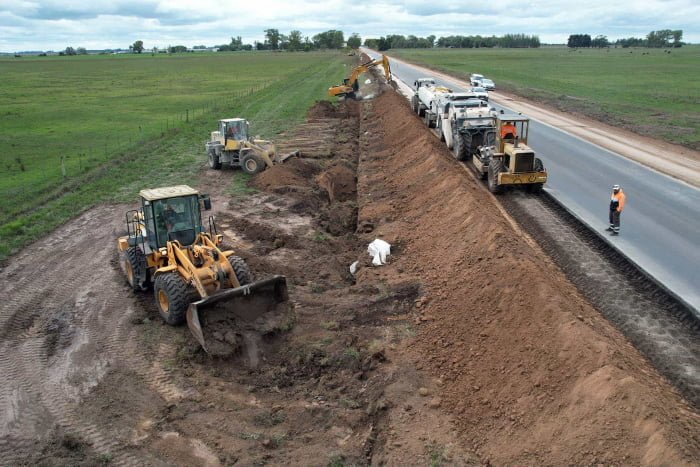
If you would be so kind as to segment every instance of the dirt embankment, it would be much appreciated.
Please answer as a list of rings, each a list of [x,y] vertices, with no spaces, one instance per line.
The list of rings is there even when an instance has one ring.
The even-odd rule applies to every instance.
[[[678,465],[695,463],[700,456],[699,419],[637,352],[580,296],[557,268],[545,259],[542,251],[530,245],[497,210],[494,199],[449,154],[411,113],[404,99],[393,93],[386,93],[367,106],[371,109],[363,115],[363,141],[359,180],[359,224],[375,226],[373,231],[401,249],[386,269],[362,269],[358,282],[411,275],[422,282],[425,293],[418,303],[420,328],[413,344],[405,349],[413,356],[417,368],[427,370],[438,378],[434,388],[440,395],[446,412],[457,418],[460,432],[481,458],[497,465],[562,465],[567,464]]]
[[[683,464],[698,459],[697,418],[624,340],[584,302],[561,274],[500,215],[491,196],[458,166],[392,91],[372,102],[318,105],[286,142],[302,149],[302,157],[259,174],[251,183],[261,191],[233,199],[223,191],[231,171],[206,171],[198,188],[211,194],[220,230],[258,278],[285,273],[296,317],[273,334],[256,340],[243,335],[240,354],[228,359],[211,359],[199,348],[186,327],[165,326],[157,315],[152,293],[135,294],[127,287],[111,248],[127,207],[96,207],[14,257],[0,273],[0,288],[7,294],[0,308],[0,395],[0,464],[142,465],[438,465],[645,464]],[[378,236],[393,244],[389,265],[370,267],[366,244]],[[358,260],[360,269],[354,277],[347,267]]]

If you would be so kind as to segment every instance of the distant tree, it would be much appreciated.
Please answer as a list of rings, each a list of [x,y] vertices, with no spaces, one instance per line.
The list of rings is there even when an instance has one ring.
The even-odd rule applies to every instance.
[[[575,35],[570,35],[567,42],[567,46],[571,48],[586,48],[591,47],[591,42],[592,42],[591,38],[589,34],[573,34]]]
[[[677,48],[682,46],[683,43],[681,41],[683,35],[683,31],[681,30],[673,30],[672,33],[673,38],[673,42],[672,46]]]
[[[674,41],[672,45],[677,48],[682,46],[683,44],[681,41],[683,35],[683,31],[681,30],[673,30],[672,33]]]
[[[378,48],[378,39],[368,38],[364,41],[365,48],[366,47],[377,50]]]
[[[347,42],[347,46],[353,49],[356,49],[360,47],[362,42],[360,36],[356,33],[352,33],[350,37],[348,38]]]
[[[292,30],[287,37],[287,49],[293,51],[302,50],[303,47],[302,42],[302,33],[297,30]]]
[[[88,52],[87,51],[84,47],[78,47],[76,50],[76,54],[79,55],[87,55]]]
[[[138,40],[136,41],[135,41],[131,47],[130,47],[133,52],[134,53],[138,53],[138,54],[142,53],[144,49],[143,42],[144,41]]]
[[[278,29],[266,29],[265,31],[266,43],[269,44],[269,48],[273,50],[278,50],[281,36]]]
[[[387,39],[384,37],[380,37],[378,41],[377,42],[377,50],[380,51],[385,51],[390,49],[391,47],[391,42]]]
[[[175,45],[177,46],[172,46],[168,47],[168,52],[172,54],[173,53],[180,53],[187,52],[187,47],[183,45]]]
[[[610,43],[609,42],[607,36],[603,35],[597,35],[591,42],[591,47],[599,48],[603,48],[608,47]]]
[[[329,30],[313,36],[313,42],[316,48],[327,49],[339,49],[343,47],[345,41],[343,32],[336,30]]]
[[[76,55],[76,52],[74,48],[70,46],[69,46],[65,48],[64,54],[69,56]]]

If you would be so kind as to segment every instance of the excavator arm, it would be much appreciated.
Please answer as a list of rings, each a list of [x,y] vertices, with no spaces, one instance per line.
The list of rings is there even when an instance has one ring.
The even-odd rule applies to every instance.
[[[331,87],[328,91],[328,96],[345,96],[354,97],[354,93],[359,89],[358,80],[359,76],[374,67],[381,65],[384,71],[387,82],[391,82],[392,78],[391,70],[389,60],[385,54],[381,58],[356,66],[351,72],[348,78],[344,79],[343,84]]]

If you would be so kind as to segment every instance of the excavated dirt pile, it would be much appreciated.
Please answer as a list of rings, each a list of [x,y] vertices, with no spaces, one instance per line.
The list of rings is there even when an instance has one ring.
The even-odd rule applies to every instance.
[[[205,169],[196,188],[211,194],[219,231],[259,280],[275,274],[286,275],[292,312],[264,331],[243,327],[234,335],[213,336],[237,348],[230,358],[212,358],[202,351],[186,327],[165,326],[157,313],[152,292],[134,293],[126,284],[113,247],[129,206],[100,206],[90,210],[10,259],[0,272],[0,337],[0,464],[15,465],[350,465],[678,465],[698,463],[698,418],[623,338],[590,307],[534,243],[514,228],[485,189],[457,164],[394,92],[389,90],[373,101],[317,104],[306,121],[284,138],[285,150],[301,149],[302,155],[251,178],[252,195],[232,196],[226,190],[233,171]],[[388,265],[372,267],[366,245],[378,237],[392,244]],[[378,94],[376,78],[363,94]],[[348,267],[358,261],[355,276]]]
[[[380,278],[403,281],[408,276],[421,281],[425,293],[417,300],[419,329],[413,344],[407,348],[418,367],[435,375],[433,390],[439,393],[445,413],[455,417],[460,433],[482,460],[498,465],[673,465],[694,464],[700,456],[698,416],[625,340],[582,297],[532,240],[525,236],[503,215],[494,198],[465,170],[411,112],[405,100],[391,91],[364,106],[359,181],[359,224],[370,226],[373,234],[401,247],[387,268],[360,270],[358,284]]]

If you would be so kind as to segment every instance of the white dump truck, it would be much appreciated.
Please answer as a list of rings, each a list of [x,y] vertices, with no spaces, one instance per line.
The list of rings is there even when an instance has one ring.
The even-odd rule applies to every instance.
[[[455,158],[459,160],[467,160],[472,156],[479,157],[481,148],[485,146],[494,146],[496,139],[496,119],[497,115],[495,109],[489,107],[488,103],[474,97],[466,99],[459,99],[448,102],[445,106],[440,123],[441,138],[452,151]]]
[[[414,111],[418,115],[423,118],[429,128],[436,128],[438,117],[438,101],[448,94],[453,92],[448,88],[443,86],[436,86],[435,81],[431,78],[420,78],[414,82],[415,92],[412,98],[412,106]]]

